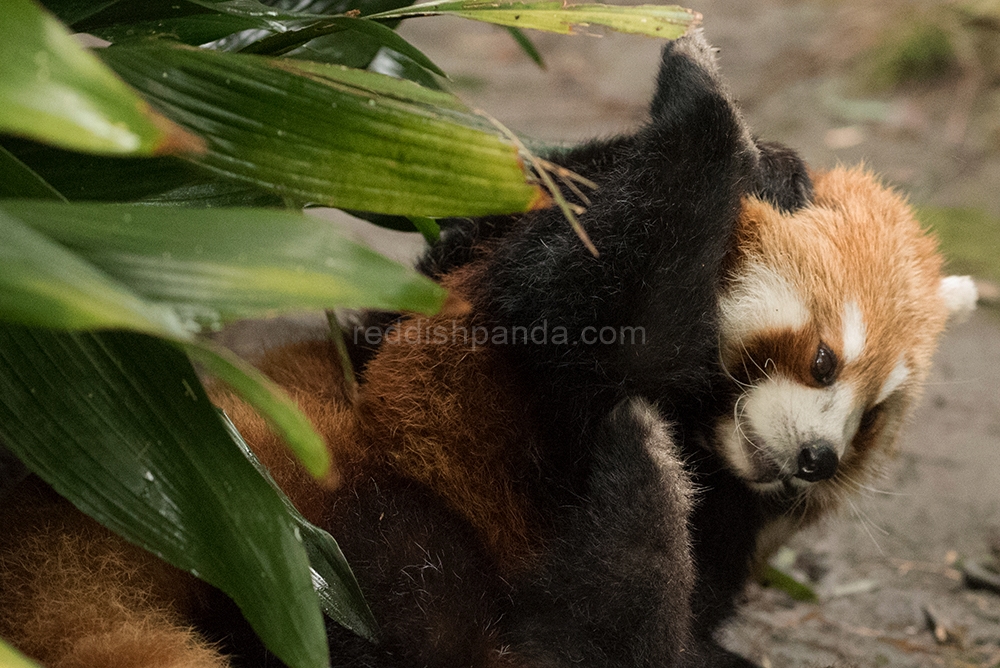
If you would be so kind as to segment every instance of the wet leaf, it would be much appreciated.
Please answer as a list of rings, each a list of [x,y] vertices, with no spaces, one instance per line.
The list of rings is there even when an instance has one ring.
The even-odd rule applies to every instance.
[[[121,328],[179,339],[191,338],[173,309],[149,303],[128,287],[32,228],[0,205],[0,267],[0,319],[36,326],[79,329]]]
[[[468,111],[453,97],[387,76],[337,66],[156,45],[118,47],[105,50],[104,59],[171,118],[207,139],[208,151],[197,163],[224,176],[240,179],[274,193],[301,201],[382,213],[431,216],[470,215],[518,211],[546,205],[549,199],[537,185],[528,184],[516,147],[485,128],[482,119]]]
[[[61,200],[65,202],[65,198],[39,175],[7,150],[0,145],[0,197],[24,197],[40,199]]]
[[[260,209],[197,209],[105,204],[64,204],[23,200],[0,202],[0,209],[33,228],[34,235],[41,234],[79,255],[77,262],[86,261],[148,300],[169,305],[188,319],[215,327],[226,320],[313,308],[369,308],[434,313],[444,301],[445,291],[415,271],[383,257],[368,248],[344,237],[327,221],[297,213]]]
[[[328,616],[365,638],[373,641],[377,625],[350,567],[334,538],[330,534],[310,523],[299,513],[270,477],[265,468],[254,455],[231,422],[226,418],[226,423],[231,435],[257,469],[272,485],[282,498],[291,517],[301,531],[311,567],[313,585],[319,597],[321,607]]]
[[[379,48],[385,47],[405,56],[422,67],[440,76],[447,76],[430,59],[391,29],[377,22],[349,17],[331,17],[305,27],[299,30],[289,31],[262,39],[244,48],[241,52],[265,55],[279,55],[288,53],[321,37],[345,31],[353,31],[366,36]]]
[[[184,186],[197,184],[219,179],[188,162],[169,157],[153,158],[113,157],[74,152],[8,136],[2,142],[5,148],[69,200],[106,201],[134,201]]]
[[[185,345],[185,349],[192,359],[204,366],[205,370],[226,384],[242,399],[256,410],[291,449],[309,472],[315,477],[332,479],[337,475],[331,468],[331,458],[323,440],[287,394],[260,372],[227,350],[206,341],[199,340]]]
[[[325,629],[312,586],[305,551],[281,501],[233,443],[184,355],[172,346],[148,337],[129,333],[65,333],[6,325],[0,327],[0,439],[30,468],[83,511],[112,530],[224,591],[237,603],[262,640],[290,667],[319,668],[328,664]]]
[[[30,0],[6,0],[0,31],[0,132],[15,134],[76,150],[102,153],[147,155],[199,151],[202,145],[199,139],[154,112],[95,57],[78,43],[58,21]]]

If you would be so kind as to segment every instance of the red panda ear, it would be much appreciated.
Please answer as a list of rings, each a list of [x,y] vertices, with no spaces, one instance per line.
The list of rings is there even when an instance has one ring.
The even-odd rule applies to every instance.
[[[942,278],[939,288],[939,293],[948,308],[950,318],[954,323],[964,322],[975,308],[978,297],[978,290],[971,276],[947,276]]]

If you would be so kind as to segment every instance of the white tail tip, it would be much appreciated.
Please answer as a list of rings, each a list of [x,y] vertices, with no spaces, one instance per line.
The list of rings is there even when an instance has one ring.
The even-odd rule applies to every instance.
[[[978,300],[978,291],[974,281],[970,276],[946,276],[941,281],[939,292],[947,307],[953,321],[960,322],[966,320],[975,308]]]

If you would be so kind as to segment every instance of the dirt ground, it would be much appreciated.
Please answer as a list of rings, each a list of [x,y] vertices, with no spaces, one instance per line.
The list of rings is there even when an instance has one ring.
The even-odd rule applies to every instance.
[[[788,555],[794,571],[811,578],[820,603],[796,603],[781,591],[753,588],[740,617],[725,630],[726,644],[765,666],[1000,666],[1000,595],[963,586],[960,560],[981,558],[1000,536],[1000,312],[983,305],[970,321],[953,328],[943,342],[925,396],[903,438],[903,450],[877,491],[855,501],[856,510],[796,538]],[[995,90],[975,66],[958,69],[931,85],[909,86],[890,94],[870,95],[858,92],[851,76],[859,55],[876,43],[907,3],[847,1],[703,0],[686,4],[702,13],[707,38],[721,49],[721,66],[756,133],[794,146],[816,167],[863,161],[922,204],[971,207],[1000,215],[1000,134]],[[660,42],[627,35],[583,36],[531,35],[548,65],[544,72],[531,63],[502,30],[468,22],[431,18],[408,22],[401,32],[453,77],[455,90],[470,104],[494,116],[516,131],[538,139],[568,141],[612,134],[640,123],[651,94]],[[935,620],[944,643],[935,638],[929,618]]]

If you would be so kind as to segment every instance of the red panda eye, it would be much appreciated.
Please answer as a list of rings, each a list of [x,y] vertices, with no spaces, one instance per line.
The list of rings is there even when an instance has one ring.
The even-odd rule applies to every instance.
[[[825,343],[820,343],[816,356],[813,362],[811,371],[814,378],[820,385],[829,385],[833,383],[836,377],[838,361],[835,353]]]

